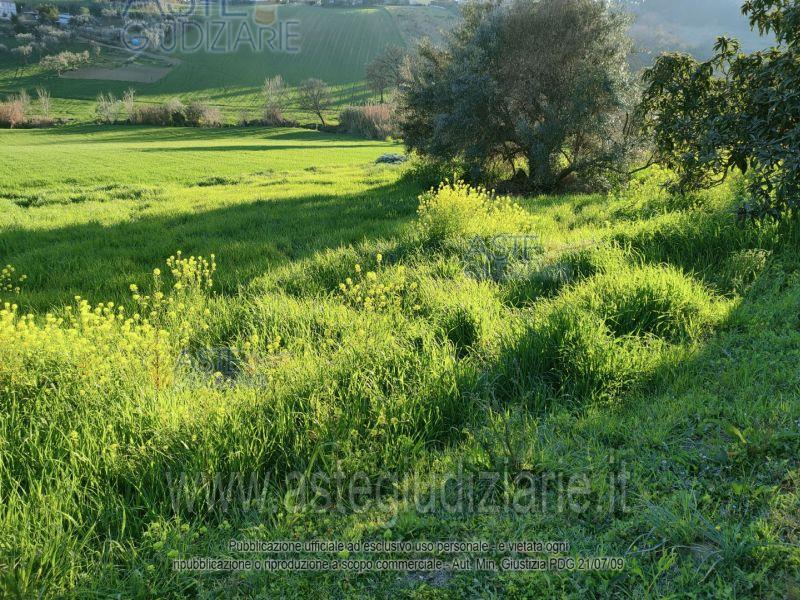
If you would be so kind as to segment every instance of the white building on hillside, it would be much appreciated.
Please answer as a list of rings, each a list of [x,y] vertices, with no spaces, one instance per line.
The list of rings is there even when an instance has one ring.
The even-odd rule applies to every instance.
[[[15,2],[11,1],[0,0],[0,21],[10,21],[12,17],[17,15],[17,10]]]

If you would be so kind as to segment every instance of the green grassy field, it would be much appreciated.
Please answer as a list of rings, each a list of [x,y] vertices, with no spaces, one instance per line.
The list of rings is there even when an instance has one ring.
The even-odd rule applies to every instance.
[[[186,101],[202,101],[221,108],[226,116],[233,121],[241,111],[252,111],[254,117],[260,114],[263,101],[260,90],[265,78],[280,74],[291,86],[311,77],[322,78],[333,87],[336,109],[351,103],[361,103],[373,97],[364,84],[366,66],[388,46],[405,46],[414,30],[423,35],[435,25],[421,26],[429,21],[424,16],[430,12],[437,27],[453,23],[439,14],[451,15],[441,9],[414,6],[415,20],[408,20],[409,8],[398,18],[385,8],[337,9],[291,5],[277,8],[278,23],[294,23],[296,53],[272,50],[266,45],[259,51],[255,43],[243,42],[232,51],[220,52],[211,50],[236,40],[243,23],[254,24],[251,7],[236,6],[231,12],[247,11],[248,17],[234,16],[199,18],[199,22],[225,23],[225,28],[215,24],[209,31],[223,30],[225,35],[215,42],[215,35],[209,36],[197,51],[185,51],[198,45],[199,35],[189,28],[185,43],[174,51],[160,55],[164,59],[177,62],[170,73],[156,83],[143,83],[61,77],[43,71],[37,64],[20,65],[7,53],[0,53],[0,95],[15,93],[24,88],[30,92],[41,86],[49,89],[53,97],[54,114],[83,121],[91,120],[96,97],[100,93],[113,93],[119,98],[127,88],[134,88],[143,102],[160,102],[176,96]],[[95,63],[106,68],[122,65],[131,55],[104,47]],[[313,121],[312,117],[295,110],[296,117]],[[17,45],[14,40],[0,39],[10,47]],[[84,48],[78,44],[75,51]]]
[[[0,132],[0,260],[17,268],[0,299],[19,305],[0,311],[0,595],[7,597],[289,597],[429,598],[644,597],[795,597],[800,559],[800,401],[800,289],[797,223],[737,226],[733,214],[738,184],[689,197],[672,197],[660,186],[665,174],[650,170],[623,193],[498,200],[456,186],[416,199],[429,183],[415,167],[377,167],[373,159],[395,146],[300,130],[214,130],[73,127],[43,131]],[[618,570],[347,572],[176,572],[171,560],[199,556],[246,558],[228,547],[230,539],[386,541],[453,540],[565,540],[564,557],[622,557],[626,564]],[[260,494],[243,499],[235,488],[228,505],[193,488],[194,476],[232,478],[253,473],[273,477]],[[503,243],[505,235],[527,235],[536,257],[516,252],[488,278],[475,243]],[[199,352],[235,348],[235,360],[214,372],[190,362]],[[327,476],[327,496],[314,495],[287,473]],[[374,494],[349,495],[344,484],[360,474],[381,482]],[[499,562],[506,551],[484,553]],[[187,485],[172,485],[182,472]]]
[[[397,151],[398,145],[290,129],[249,129],[245,130],[119,127],[115,128],[77,127],[51,130],[4,132],[3,139],[0,196],[4,234],[0,253],[29,274],[30,293],[23,302],[24,307],[39,310],[69,301],[75,294],[91,292],[95,300],[122,300],[129,282],[140,279],[177,248],[200,255],[216,251],[230,268],[217,279],[220,291],[235,292],[239,284],[287,260],[298,259],[321,247],[351,243],[396,229],[397,205],[407,207],[414,192],[396,182],[395,169],[371,164],[381,153]]]

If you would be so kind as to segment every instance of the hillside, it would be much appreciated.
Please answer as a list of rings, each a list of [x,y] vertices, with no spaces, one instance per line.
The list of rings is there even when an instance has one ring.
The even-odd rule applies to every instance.
[[[747,19],[740,12],[740,0],[703,0],[699,2],[692,0],[627,0],[627,7],[636,18],[631,34],[643,55],[638,58],[640,63],[648,64],[654,56],[663,51],[684,51],[701,58],[707,58],[711,54],[714,42],[719,35],[726,35],[738,38],[742,43],[742,49],[746,52],[751,52],[767,45],[764,39],[750,29]]]
[[[212,37],[194,40],[199,36],[190,28],[181,45],[168,54],[142,56],[136,59],[137,64],[168,68],[166,75],[152,83],[108,79],[114,75],[93,78],[97,69],[87,69],[61,77],[45,73],[36,65],[20,66],[7,54],[0,54],[0,93],[46,86],[57,100],[55,108],[74,116],[90,116],[92,103],[99,92],[111,92],[119,97],[127,88],[134,87],[141,98],[156,102],[176,95],[186,100],[201,100],[221,107],[233,118],[240,109],[258,110],[261,102],[260,90],[265,78],[279,74],[291,85],[312,77],[320,78],[335,87],[338,106],[370,97],[363,84],[366,65],[390,45],[404,45],[406,41],[395,20],[387,9],[331,9],[293,5],[278,7],[278,23],[292,23],[295,51],[285,51],[276,40],[273,50],[263,41],[260,49],[257,41],[234,44],[243,24],[255,31],[253,17],[224,17],[225,31],[229,33],[230,51],[217,52]],[[131,54],[103,47],[100,59],[93,60],[92,66],[123,73],[131,59]],[[428,7],[414,7],[421,12],[436,10]],[[219,17],[198,20],[220,22]]]
[[[157,103],[177,95],[186,101],[196,100],[219,106],[229,120],[235,120],[242,111],[258,112],[261,100],[259,90],[265,78],[279,74],[292,85],[310,77],[322,78],[336,88],[336,109],[350,103],[359,103],[373,97],[364,86],[365,66],[389,45],[411,45],[422,36],[441,43],[443,32],[450,31],[458,18],[454,12],[433,6],[332,9],[299,5],[277,7],[277,23],[293,23],[297,45],[295,52],[275,51],[246,42],[219,52],[209,38],[190,52],[178,48],[167,54],[132,56],[127,52],[103,45],[99,58],[94,58],[90,67],[60,77],[42,71],[36,64],[22,65],[8,53],[0,53],[0,95],[44,86],[53,94],[55,113],[84,121],[93,118],[94,100],[99,93],[113,93],[118,97],[127,89],[133,87],[141,99]],[[631,63],[637,68],[648,64],[657,53],[669,50],[682,50],[702,57],[708,55],[717,35],[722,32],[740,37],[746,50],[762,46],[764,41],[750,31],[747,22],[739,13],[738,0],[715,0],[698,4],[690,1],[635,0],[626,4],[637,19],[631,30],[638,51]],[[228,32],[238,31],[242,24],[252,24],[257,15],[251,8],[247,17],[230,16],[222,17]],[[192,28],[185,37],[183,47],[193,48],[196,35]],[[0,42],[11,48],[19,43],[0,34]],[[82,50],[88,46],[73,43],[71,49]],[[220,21],[219,15],[197,21]],[[310,120],[310,116],[297,113],[298,118]]]
[[[800,290],[797,222],[737,225],[732,214],[739,183],[686,197],[669,196],[658,169],[643,173],[625,193],[502,199],[487,212],[485,195],[457,186],[416,198],[436,178],[425,170],[374,165],[376,156],[397,146],[302,130],[231,130],[69,127],[51,130],[0,132],[0,254],[11,266],[0,278],[0,414],[0,595],[7,597],[322,597],[401,598],[649,596],[792,597],[797,594],[800,424]],[[413,572],[176,570],[172,561],[196,556],[254,558],[229,546],[232,539],[371,541],[566,541],[551,556],[578,560],[604,556],[623,561],[569,569],[423,570]],[[511,261],[487,274],[474,236],[513,241]],[[456,556],[501,561],[541,555],[495,548]],[[310,557],[373,560],[374,554],[356,551]],[[302,476],[322,477],[311,490]]]

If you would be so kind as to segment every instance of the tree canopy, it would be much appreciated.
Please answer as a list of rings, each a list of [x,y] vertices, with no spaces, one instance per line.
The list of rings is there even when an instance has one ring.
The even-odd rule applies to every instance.
[[[403,80],[400,105],[402,130],[407,147],[439,160],[462,160],[478,178],[499,166],[516,173],[516,178],[530,191],[553,191],[572,178],[606,181],[623,173],[630,150],[628,116],[635,105],[635,88],[627,63],[631,45],[627,33],[629,18],[604,0],[515,0],[510,3],[468,5],[463,23],[449,38],[444,50],[423,43]]]
[[[709,187],[722,183],[733,169],[745,174],[750,200],[741,207],[740,218],[780,217],[788,211],[800,209],[800,57],[800,3],[796,0],[747,0],[742,7],[752,26],[762,34],[773,33],[777,41],[776,47],[750,54],[742,54],[737,40],[721,37],[716,41],[715,54],[710,60],[701,62],[687,55],[674,53],[662,55],[644,75],[646,86],[641,107],[645,128],[654,139],[657,159],[678,173],[673,186],[681,191]]]

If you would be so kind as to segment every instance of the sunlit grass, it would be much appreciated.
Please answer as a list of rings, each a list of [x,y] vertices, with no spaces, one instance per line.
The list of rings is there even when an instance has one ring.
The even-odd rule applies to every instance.
[[[398,168],[373,164],[381,153],[398,150],[396,144],[366,141],[303,130],[215,130],[81,127],[54,131],[15,131],[2,133],[0,177],[0,228],[3,232],[0,254],[30,277],[20,304],[41,310],[82,293],[95,300],[120,300],[120,292],[175,250],[206,255],[214,251],[228,266],[217,285],[229,292],[272,265],[300,257],[318,248],[357,242],[366,237],[386,236],[398,227],[399,210],[412,207],[418,189],[412,184],[398,183]]]
[[[0,364],[0,592],[7,596],[246,597],[518,597],[791,595],[798,562],[796,520],[798,505],[800,293],[797,223],[735,225],[729,187],[680,199],[662,192],[663,173],[652,170],[620,194],[501,199],[458,185],[423,194],[412,167],[377,167],[373,159],[394,146],[302,131],[119,128],[2,133],[0,263],[13,265],[0,278]],[[244,539],[568,540],[572,555],[626,557],[622,572],[442,573],[420,578],[393,574],[297,573],[200,574],[174,572],[173,557],[230,556],[229,540]],[[610,478],[626,472],[626,507],[558,510],[553,488],[546,508],[517,512],[447,511],[459,490],[446,486],[429,513],[393,493],[420,471],[435,491],[458,471],[501,473],[489,496],[507,500],[531,493],[522,478],[550,473],[582,478],[592,499],[608,497]],[[295,471],[398,478],[379,500],[365,505],[336,497],[335,510],[278,479],[266,492],[266,506],[176,506],[169,475],[284,474]],[[510,234],[530,235],[532,256],[512,254],[502,268],[481,276],[480,251]],[[202,358],[222,348],[227,360],[208,369]]]

